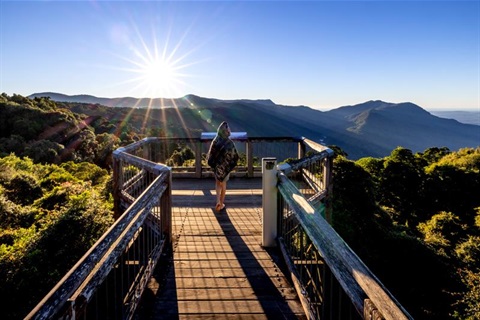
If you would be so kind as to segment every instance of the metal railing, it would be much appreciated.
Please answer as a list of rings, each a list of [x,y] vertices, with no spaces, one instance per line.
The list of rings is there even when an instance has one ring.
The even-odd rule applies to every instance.
[[[91,319],[128,319],[132,318],[144,290],[162,253],[167,250],[171,239],[171,172],[169,168],[135,156],[127,152],[127,148],[114,151],[115,182],[122,210],[117,211],[117,220],[109,229],[28,315],[26,319],[57,319],[61,318],[76,319],[80,318]]]
[[[184,177],[193,178],[199,178],[212,177],[213,175],[206,161],[206,156],[212,139],[190,138],[179,138],[151,137],[143,139],[124,148],[119,148],[125,153],[154,162],[168,165],[176,178]],[[261,177],[261,158],[269,156],[274,156],[278,159],[301,158],[305,149],[303,137],[249,137],[245,138],[233,139],[240,156],[239,162],[232,175],[239,177]]]
[[[305,139],[305,145],[310,147],[311,153],[298,161],[277,166],[278,189],[277,210],[279,224],[277,240],[292,277],[296,289],[309,319],[412,319],[408,313],[334,230],[327,221],[332,220],[330,207],[332,162],[333,152],[329,149]]]

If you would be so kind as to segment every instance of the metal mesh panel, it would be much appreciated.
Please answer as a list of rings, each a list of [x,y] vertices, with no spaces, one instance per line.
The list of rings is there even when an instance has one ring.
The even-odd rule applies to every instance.
[[[314,319],[359,319],[363,318],[357,312],[351,301],[335,278],[319,252],[314,245],[302,226],[297,219],[293,211],[285,200],[280,196],[279,207],[279,211],[281,215],[280,222],[280,237],[283,245],[288,254],[290,261],[290,265],[294,266],[301,288],[301,293],[307,302],[310,314]]]

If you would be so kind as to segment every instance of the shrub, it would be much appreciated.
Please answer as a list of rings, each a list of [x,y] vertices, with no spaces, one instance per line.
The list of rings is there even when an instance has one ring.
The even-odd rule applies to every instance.
[[[27,205],[33,203],[36,199],[41,197],[43,192],[39,184],[33,176],[22,173],[20,173],[11,180],[5,184],[5,194],[8,198],[10,200],[18,204]]]
[[[437,250],[437,252],[443,255],[450,255],[449,250],[453,248],[465,231],[467,227],[461,223],[459,217],[450,212],[442,212],[435,215],[429,220],[419,224],[417,228],[423,236],[423,239],[427,245],[431,246]]]

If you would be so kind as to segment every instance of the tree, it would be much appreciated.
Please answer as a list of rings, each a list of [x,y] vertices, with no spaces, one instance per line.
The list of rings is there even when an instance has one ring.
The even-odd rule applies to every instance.
[[[376,208],[373,193],[373,184],[369,174],[362,167],[347,159],[340,157],[334,160],[333,173],[333,218],[332,224],[339,234],[351,244],[361,243],[360,239],[364,237],[365,234],[369,234],[371,230],[371,225]]]
[[[27,174],[22,173],[18,174],[12,179],[4,184],[6,189],[5,193],[9,200],[15,203],[23,205],[27,205],[33,203],[33,201],[42,196],[43,192],[38,182],[35,178]]]
[[[28,144],[25,150],[24,155],[30,158],[37,163],[60,163],[60,155],[64,149],[63,145],[53,142],[49,140],[39,140]]]
[[[107,133],[104,133],[96,135],[97,149],[96,149],[94,162],[101,167],[106,169],[110,169],[112,165],[112,155],[113,151],[117,149],[119,145],[119,139],[115,135]]]
[[[97,149],[97,143],[95,135],[93,131],[89,129],[83,129],[76,137],[73,143],[75,151],[76,159],[80,162],[85,161],[90,162],[94,162],[95,156]]]
[[[468,268],[472,270],[476,269],[480,270],[480,236],[468,235],[468,237],[465,241],[458,243],[455,249],[455,253],[456,257],[460,260],[460,262]]]
[[[457,152],[453,152],[445,156],[438,161],[438,165],[448,164],[453,165],[458,168],[468,172],[476,172],[476,173],[480,172],[480,147],[474,148],[465,148],[461,149]]]
[[[335,158],[340,156],[343,157],[347,158],[348,156],[348,154],[338,146],[334,145],[330,145],[327,147],[334,151],[334,156]]]
[[[180,166],[184,165],[185,162],[192,159],[195,159],[195,154],[191,148],[187,146],[186,146],[179,150],[175,150],[171,156],[167,161],[166,164],[170,166]]]
[[[22,155],[24,151],[26,144],[26,143],[23,137],[18,135],[12,135],[9,137],[0,138],[0,155],[2,154],[7,155],[11,153],[14,153],[18,155]]]
[[[454,314],[455,318],[460,319],[470,319],[468,320],[480,319],[480,271],[464,270],[460,271],[462,280],[466,287],[464,294],[457,303],[456,305],[460,307]]]
[[[164,129],[160,127],[149,127],[146,132],[146,136],[149,137],[166,137],[166,134]]]
[[[371,157],[365,157],[367,158],[362,158],[356,161],[356,164],[360,166],[370,174],[373,183],[375,188],[374,187],[375,199],[378,201],[381,197],[380,183],[384,168],[384,161],[385,160]]]
[[[385,157],[384,167],[379,185],[382,192],[382,196],[380,200],[380,204],[393,209],[396,213],[396,219],[398,223],[405,224],[412,221],[415,226],[420,219],[419,214],[421,215],[423,210],[419,205],[421,204],[425,193],[424,186],[424,177],[423,168],[419,168],[414,156],[410,150],[399,147],[394,150],[389,157]]]
[[[442,148],[436,147],[432,147],[427,149],[422,153],[419,153],[418,156],[426,162],[426,165],[429,165],[438,161],[445,156],[445,155],[450,154],[450,150],[446,147],[440,147]]]
[[[438,254],[450,257],[455,246],[460,240],[466,229],[466,225],[462,224],[459,217],[450,212],[441,212],[436,214],[428,221],[420,223],[417,228],[423,236],[423,239],[427,245],[431,246]]]
[[[444,211],[453,212],[470,225],[473,221],[475,213],[474,208],[480,206],[480,177],[478,173],[463,170],[459,167],[452,164],[447,164],[442,161],[431,166],[426,169],[429,179],[427,182],[428,197],[430,205],[432,206],[433,212]]]

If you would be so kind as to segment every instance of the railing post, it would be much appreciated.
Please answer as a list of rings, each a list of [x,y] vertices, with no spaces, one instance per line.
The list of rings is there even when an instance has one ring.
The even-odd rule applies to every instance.
[[[324,159],[323,172],[323,187],[326,191],[325,204],[325,217],[326,221],[330,224],[332,223],[332,203],[331,199],[332,195],[332,173],[333,161],[333,157],[327,157]]]
[[[263,194],[262,198],[263,214],[262,247],[276,247],[277,229],[277,177],[276,158],[262,158],[262,184]]]
[[[165,235],[165,240],[170,244],[172,237],[172,172],[170,168],[169,169],[168,176],[166,180],[168,184],[167,188],[164,192],[160,200],[160,204],[161,208],[160,210],[162,226],[162,231]]]
[[[246,143],[246,147],[247,173],[247,177],[252,178],[254,177],[253,160],[253,147],[252,143],[249,138]]]
[[[201,140],[197,140],[195,144],[195,177],[197,178],[201,178],[202,176],[202,142]]]
[[[306,146],[304,141],[303,139],[298,142],[298,159],[302,159],[305,155],[306,151]]]
[[[123,183],[123,176],[122,172],[123,170],[122,165],[122,161],[119,157],[122,151],[117,149],[113,153],[113,188],[114,210],[114,218],[115,220],[119,218],[123,212],[121,205],[121,191]]]
[[[147,142],[143,145],[143,151],[142,149],[143,155],[143,159],[150,160],[151,162],[151,151],[150,153],[151,144]],[[146,140],[145,138],[144,140]]]

